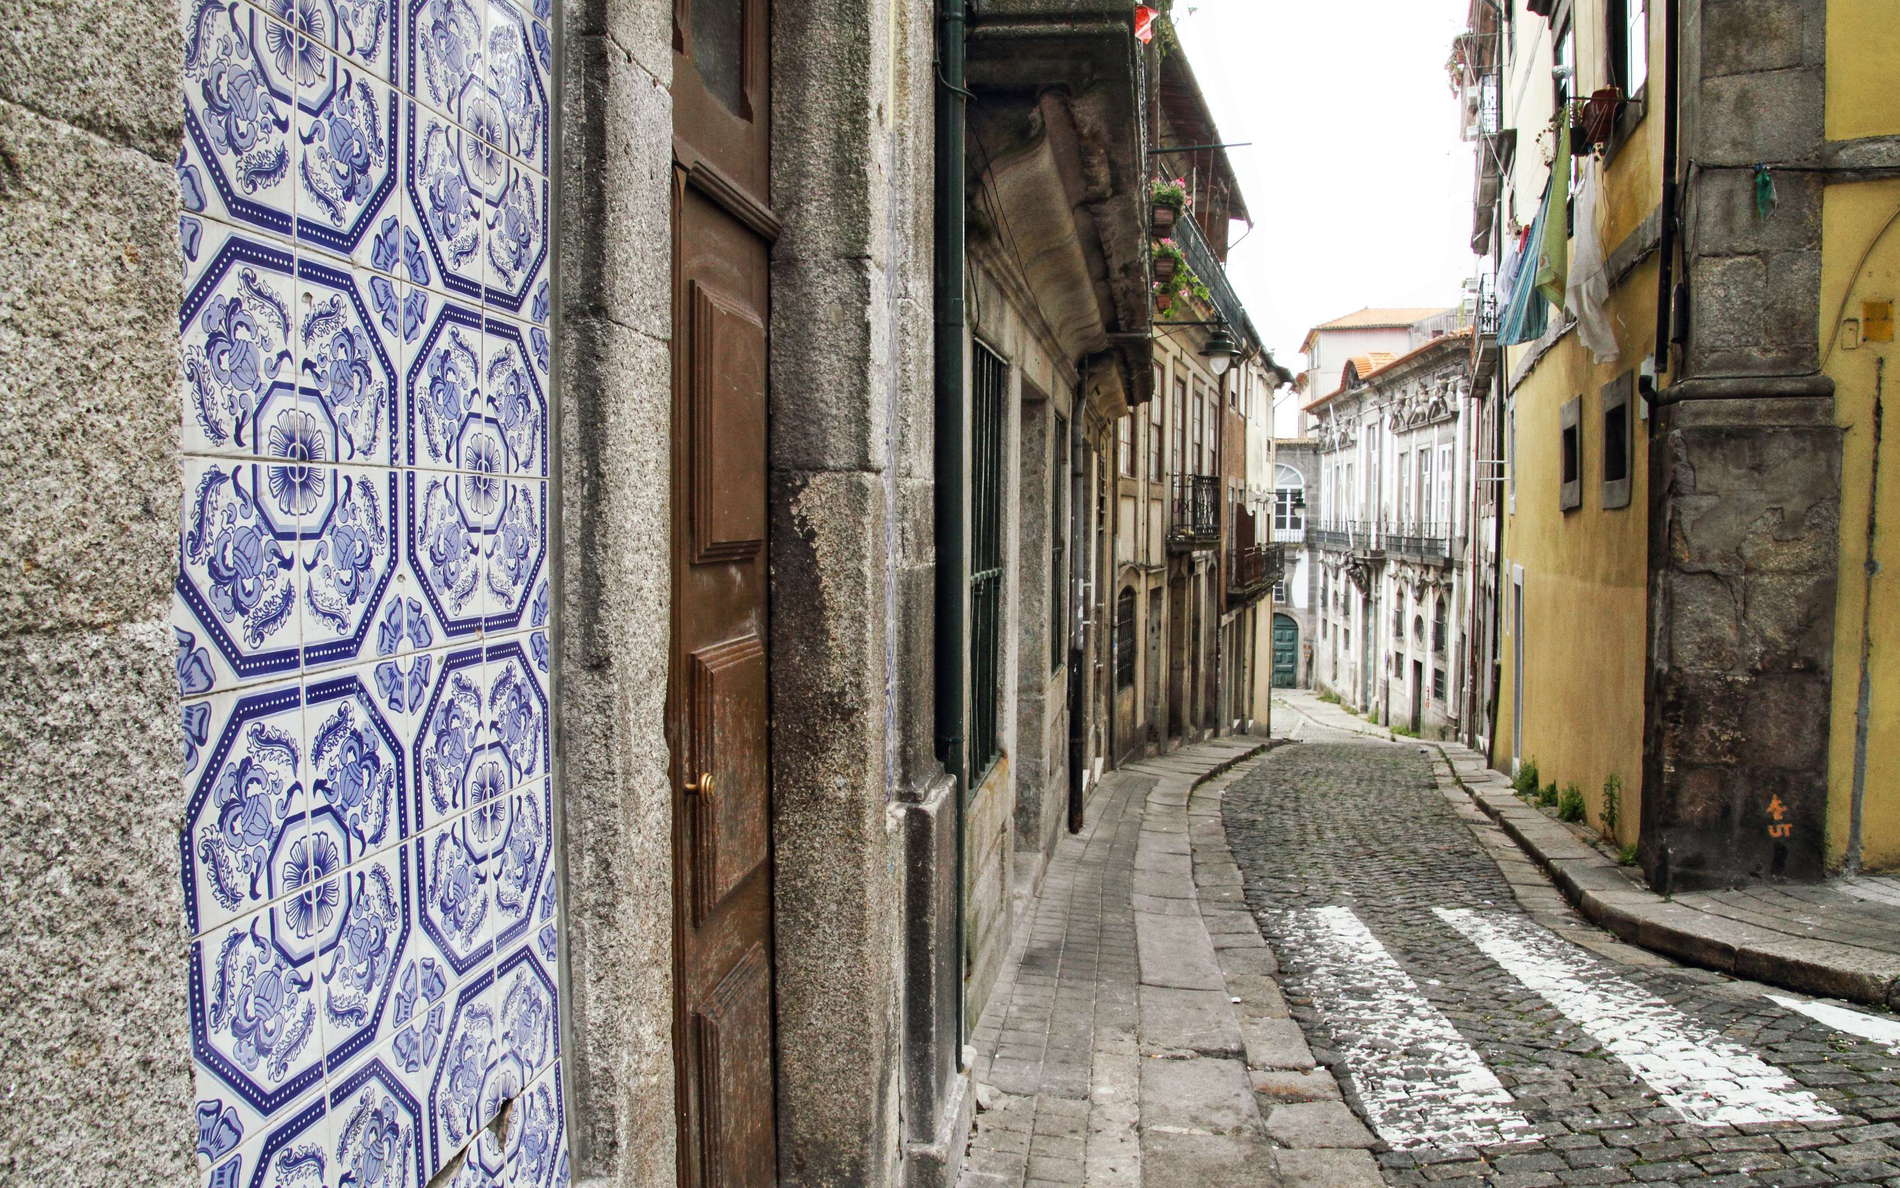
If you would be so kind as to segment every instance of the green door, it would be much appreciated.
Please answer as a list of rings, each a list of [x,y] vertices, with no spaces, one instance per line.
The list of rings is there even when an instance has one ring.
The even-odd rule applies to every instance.
[[[1298,679],[1299,632],[1297,624],[1288,615],[1276,614],[1273,620],[1273,664],[1272,683],[1274,688],[1290,688],[1296,686]]]

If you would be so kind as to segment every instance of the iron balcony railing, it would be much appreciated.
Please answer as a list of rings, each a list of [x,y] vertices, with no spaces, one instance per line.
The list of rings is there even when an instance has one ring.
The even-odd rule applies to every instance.
[[[1281,546],[1254,544],[1237,548],[1232,552],[1229,588],[1230,602],[1243,602],[1257,597],[1284,577],[1284,550]]]
[[[1301,544],[1305,542],[1307,537],[1307,529],[1303,522],[1295,525],[1273,527],[1272,533],[1272,542],[1279,544]]]
[[[1337,551],[1345,551],[1348,547],[1348,526],[1346,521],[1329,520],[1312,523],[1307,530],[1307,535],[1313,545],[1319,548]]]
[[[1384,541],[1386,550],[1396,555],[1431,560],[1442,560],[1449,556],[1450,533],[1448,524],[1435,522],[1405,522],[1384,525]]]
[[[1187,551],[1214,547],[1220,539],[1220,479],[1216,476],[1182,475],[1174,478],[1172,484],[1172,512],[1168,537],[1169,547],[1177,551]]]
[[[1208,289],[1217,315],[1238,338],[1251,328],[1245,309],[1231,285],[1223,267],[1199,230],[1196,220],[1190,212],[1184,212],[1174,225],[1172,238],[1183,254],[1188,266]]]

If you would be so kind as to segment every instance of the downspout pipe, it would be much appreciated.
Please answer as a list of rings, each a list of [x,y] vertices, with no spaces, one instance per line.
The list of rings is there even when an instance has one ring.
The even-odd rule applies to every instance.
[[[1661,167],[1662,180],[1658,286],[1654,354],[1657,375],[1668,373],[1674,380],[1672,349],[1675,290],[1674,270],[1678,232],[1680,107],[1679,100],[1680,56],[1679,42],[1680,0],[1665,0],[1663,140]],[[1641,395],[1653,405],[1658,384],[1651,380]],[[1657,419],[1652,415],[1648,420],[1653,434]]]
[[[936,752],[954,783],[956,847],[955,945],[960,984],[955,996],[958,1043],[967,1038],[968,1028],[960,982],[965,964],[966,805],[968,801],[968,592],[969,580],[967,478],[969,470],[965,357],[967,260],[966,255],[966,0],[939,0],[934,171],[934,302],[935,654]]]

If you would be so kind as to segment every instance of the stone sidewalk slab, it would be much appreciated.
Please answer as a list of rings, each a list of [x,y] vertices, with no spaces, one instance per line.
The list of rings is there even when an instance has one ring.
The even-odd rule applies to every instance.
[[[1252,739],[1200,743],[1108,773],[1092,799],[1084,832],[1060,841],[1038,897],[1025,910],[1022,931],[973,1034],[980,1107],[958,1183],[969,1188],[1021,1188],[1040,1183],[1136,1188],[1144,1184],[1265,1186],[1326,1184],[1349,1188],[1379,1182],[1334,1110],[1346,1110],[1338,1083],[1316,1063],[1275,979],[1278,965],[1247,908],[1222,818],[1221,791],[1268,744]]]

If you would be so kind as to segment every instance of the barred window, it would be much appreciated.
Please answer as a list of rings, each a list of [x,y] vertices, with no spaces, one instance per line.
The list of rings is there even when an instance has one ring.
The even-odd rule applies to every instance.
[[[971,660],[970,787],[974,787],[999,755],[1000,659],[1004,546],[1002,527],[1005,406],[1007,397],[1007,363],[980,343],[974,344],[973,356],[970,619]]]

